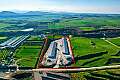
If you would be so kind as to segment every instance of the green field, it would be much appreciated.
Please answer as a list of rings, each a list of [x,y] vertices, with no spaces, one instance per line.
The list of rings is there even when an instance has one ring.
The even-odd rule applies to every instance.
[[[41,46],[21,46],[20,48],[16,50],[16,53],[14,57],[16,60],[16,61],[19,60],[19,62],[17,63],[19,66],[30,67],[35,67],[35,64],[38,57],[38,54],[41,48]]]
[[[7,37],[5,36],[0,36],[0,43],[1,43],[5,41],[6,41]]]
[[[118,27],[120,25],[119,21],[120,23],[120,19],[118,18],[103,18],[105,17],[100,18],[92,17],[93,18],[85,17],[87,18],[79,19],[67,19],[63,20],[58,23],[48,25],[50,26],[48,27],[53,29],[54,28],[58,28],[71,27],[80,27],[84,26],[89,27],[87,26],[92,26],[97,29],[98,28],[105,28],[103,27],[107,28],[105,27],[112,28],[114,25],[114,27]],[[102,26],[103,25],[105,26]]]
[[[109,65],[120,64],[119,62],[114,63],[110,62],[113,64],[106,64],[109,60],[109,59],[113,58],[116,59],[120,59],[120,56],[116,56],[116,55],[120,50],[120,48],[117,47],[109,43],[102,39],[95,38],[91,38],[77,37],[72,37],[71,40],[74,56],[75,57],[80,57],[80,59],[76,60],[76,63],[71,66],[78,67],[89,67],[100,66]],[[118,70],[112,70],[96,71],[87,72],[73,73],[71,74],[72,80],[80,80],[78,79],[83,80],[118,80],[118,77],[120,80],[120,74],[119,70],[120,72],[119,68]],[[111,39],[107,39],[116,44],[118,44],[119,40],[118,43],[115,37],[115,39],[113,38],[109,38]],[[105,52],[103,51],[108,51],[108,53],[96,55],[97,54],[101,52]],[[92,41],[94,44],[93,46],[91,43]],[[89,56],[90,54],[95,54],[90,56]]]
[[[61,35],[48,35],[47,38],[51,39],[55,38],[53,39],[58,39],[64,37]]]
[[[7,55],[7,52],[4,50],[8,50],[6,49],[2,50],[0,50],[0,61],[5,59]]]
[[[95,28],[93,27],[80,27],[79,26],[80,30],[87,31],[95,30]]]
[[[109,38],[108,40],[118,46],[120,46],[120,37],[116,38]]]
[[[73,64],[73,66],[77,66],[78,67],[82,66],[87,67],[98,66],[102,66],[106,64],[108,59],[112,57],[112,55],[113,55],[117,54],[120,49],[115,46],[112,45],[102,39],[94,38],[90,38],[78,37],[74,37],[72,38],[71,39],[72,46],[73,48],[73,52],[75,57],[78,56],[80,57],[87,56],[90,54],[94,54],[102,52],[104,52],[108,51],[108,53],[106,54],[102,54],[95,57],[93,56],[91,56],[87,59],[83,59],[77,60],[76,64]],[[92,45],[91,42],[94,42],[95,44],[96,45]]]
[[[5,57],[7,53],[2,51],[1,49],[0,52],[0,60],[1,60]],[[4,42],[5,40],[6,42],[7,37],[3,36],[0,36],[0,43]]]
[[[92,72],[88,71],[90,72],[85,72],[75,73],[71,74],[71,78],[73,78],[70,80],[119,80],[120,78],[120,69],[112,69],[110,70],[96,71],[90,71]]]
[[[12,25],[5,23],[7,24],[3,23],[0,23],[0,29],[3,28],[11,26]]]
[[[31,36],[28,40],[38,41],[42,40],[40,37],[36,36]]]
[[[29,43],[25,43],[16,50],[14,57],[17,62],[18,65],[24,67],[33,67],[34,68],[38,57],[40,57],[38,55],[40,51],[42,46],[40,44],[36,44],[32,45],[32,41],[36,41],[39,42],[43,40],[41,39],[37,36],[32,36],[28,39]]]
[[[8,37],[0,37],[0,40],[3,40],[7,38]]]
[[[11,27],[11,24],[5,23],[0,23],[0,32],[5,32],[7,31],[3,29],[6,29],[4,28]]]
[[[35,29],[35,31],[37,31],[47,29],[65,28],[66,27],[77,27],[81,29],[82,30],[93,30],[101,28],[115,28],[120,26],[120,20],[119,18],[111,17],[85,17],[81,19],[77,18],[66,19],[66,18],[61,19],[60,22],[56,23],[52,23],[48,24],[48,28],[43,28],[45,27]],[[41,22],[52,22],[52,18],[55,17],[53,18],[61,17],[58,15],[46,15],[42,16],[29,16],[19,17],[15,17],[0,19],[1,23],[0,21],[0,32],[16,31],[19,31],[30,27],[33,28],[36,26],[38,26],[38,23]],[[39,24],[39,26],[41,25],[43,24]]]

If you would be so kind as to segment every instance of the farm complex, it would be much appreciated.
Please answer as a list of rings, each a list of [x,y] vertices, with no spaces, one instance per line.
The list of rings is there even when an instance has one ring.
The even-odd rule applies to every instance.
[[[32,11],[27,13],[17,13],[13,14],[14,12],[5,11],[1,13],[9,14],[8,13],[10,14],[6,16],[1,14],[0,17],[0,80],[2,79],[15,80],[120,80],[120,15],[118,14],[91,14],[69,13],[60,13],[54,12],[56,13],[44,12],[36,12]]]

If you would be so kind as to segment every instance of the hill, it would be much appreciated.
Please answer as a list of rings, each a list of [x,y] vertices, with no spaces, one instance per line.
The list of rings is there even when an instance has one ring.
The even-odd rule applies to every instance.
[[[1,13],[0,11],[0,16],[10,16],[17,15],[19,14],[9,11],[2,11]]]

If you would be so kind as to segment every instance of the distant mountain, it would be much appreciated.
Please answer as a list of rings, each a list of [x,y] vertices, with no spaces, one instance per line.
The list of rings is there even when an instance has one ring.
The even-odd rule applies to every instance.
[[[51,12],[49,12],[45,11],[47,12],[39,11],[32,11],[20,13],[16,12],[18,13],[10,11],[9,11],[3,11],[1,12],[0,13],[1,18],[2,17],[6,16],[4,17],[9,16],[16,16],[14,17],[19,16],[27,16],[25,15],[30,16],[34,15],[33,16],[35,15],[37,16],[41,15],[39,16],[44,15],[48,15],[61,16],[65,16],[69,17],[74,16],[92,16],[90,17],[95,16],[93,17],[97,16],[95,17],[102,16],[102,17],[105,16],[103,17],[110,16],[119,16],[120,18],[120,15],[108,14],[101,14],[87,13],[77,13],[63,12],[53,12],[55,11]]]
[[[35,11],[30,11],[23,14],[26,15],[41,15],[50,13],[51,12],[47,12]]]
[[[9,11],[2,11],[1,13],[0,11],[0,16],[11,16],[18,15],[20,14]]]
[[[0,16],[18,16],[31,15],[41,15],[50,14],[54,14],[50,12],[46,12],[36,11],[31,11],[24,13],[18,13],[10,11],[2,11],[1,13],[0,11]]]

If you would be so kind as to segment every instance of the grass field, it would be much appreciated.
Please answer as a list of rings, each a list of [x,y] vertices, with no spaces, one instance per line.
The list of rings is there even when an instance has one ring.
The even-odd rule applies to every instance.
[[[2,60],[4,56],[6,56],[7,53],[0,50],[0,60]],[[7,38],[8,37],[2,36],[0,36],[0,43],[4,42]]]
[[[80,27],[79,26],[80,30],[87,31],[95,30],[95,28],[93,27]]]
[[[0,36],[0,43],[1,43],[5,41],[6,41],[7,37],[5,36]]]
[[[57,39],[64,37],[61,35],[50,35],[46,36],[50,39],[54,39],[52,38]]]
[[[120,20],[119,18],[111,17],[98,17],[100,18],[96,17],[85,17],[81,19],[76,18],[78,19],[70,18],[72,19],[61,19],[60,22],[52,24],[50,24],[48,25],[48,29],[64,28],[65,27],[77,27],[81,29],[82,30],[92,30],[100,28],[112,28],[116,27],[115,28],[120,26]],[[10,31],[18,31],[23,29],[23,26],[25,24],[31,24],[29,25],[28,26],[32,27],[32,25],[37,25],[36,23],[40,22],[51,21],[51,18],[52,20],[53,16],[46,15],[48,16],[43,16],[37,17],[35,16],[31,17],[25,16],[27,17],[22,17],[10,18],[0,19],[3,22],[0,22],[0,30],[1,32]],[[32,24],[28,23],[31,21],[35,22],[35,23],[31,25]],[[44,29],[40,29],[40,28],[36,30],[35,28],[36,31],[42,30]],[[24,22],[21,23],[21,20]],[[25,26],[24,26],[25,29],[27,27]],[[91,26],[93,27],[88,27]],[[58,17],[57,15],[56,17]],[[22,20],[26,20],[24,21]],[[46,27],[45,29],[47,29]]]
[[[108,40],[118,46],[120,46],[120,37],[116,38],[109,38]]]
[[[4,40],[8,37],[0,37],[0,40]]]
[[[40,37],[36,36],[31,36],[28,40],[38,41],[42,40]]]
[[[41,39],[37,36],[32,36],[28,39],[29,43],[26,44],[25,42],[25,44],[21,46],[17,49],[15,54],[14,57],[16,60],[17,62],[18,60],[17,64],[20,66],[25,67],[33,67],[34,69],[38,56],[39,58],[38,54],[40,51],[42,46],[39,44],[32,45],[31,43],[33,43],[29,41],[33,40],[31,41],[38,41],[36,42],[40,41],[41,43],[42,39]]]
[[[81,66],[88,67],[97,66],[101,66],[105,65],[108,59],[112,57],[112,55],[113,55],[117,54],[120,49],[115,46],[112,45],[101,39],[93,38],[76,37],[75,37],[73,37],[72,39],[71,37],[71,41],[73,48],[73,52],[75,57],[77,56],[81,57],[81,58],[79,61],[78,59],[76,63],[77,64],[72,65],[75,66],[79,67]],[[106,52],[106,51],[109,53],[103,54],[99,54],[101,52]],[[98,53],[98,55],[95,56],[95,57],[89,54],[93,54],[93,55],[97,54]],[[84,59],[83,60],[82,58],[83,57],[89,57]],[[91,42],[95,43],[95,45],[91,45],[93,44]]]
[[[6,51],[0,50],[0,61],[4,59],[5,59],[6,55],[7,57],[7,52]],[[5,49],[4,48],[4,50],[5,50]],[[6,48],[6,50],[7,50],[7,49]]]
[[[120,19],[116,18],[118,19],[114,18],[103,18],[105,17],[99,18],[94,17],[90,18],[86,18],[88,17],[81,19],[69,19],[63,20],[58,23],[54,24],[50,24],[49,27],[50,28],[58,28],[71,27],[79,27],[86,26],[86,27],[91,25],[92,26],[101,26],[101,27],[93,27],[95,28],[99,28],[104,27],[102,26],[100,25],[104,25],[106,27],[110,27],[108,28],[113,27],[115,27],[120,25],[119,21],[120,23]]]
[[[3,28],[11,26],[12,25],[5,23],[7,24],[3,23],[0,23],[0,29]]]
[[[109,60],[110,59],[114,59],[112,58],[119,60],[120,58],[120,56],[116,56],[120,50],[120,48],[118,48],[115,46],[109,43],[102,39],[95,38],[91,38],[77,37],[72,37],[71,40],[73,51],[75,57],[79,56],[80,57],[77,61],[76,59],[76,63],[71,66],[78,67],[89,67],[98,66],[111,65],[120,64],[119,62],[114,63],[114,61],[112,62],[111,60],[111,64],[106,64]],[[120,70],[118,69],[113,70],[115,69],[111,70],[97,71],[84,72],[76,73],[71,73],[71,76],[72,80],[119,80],[120,78]],[[116,44],[116,45],[119,44],[119,38],[109,38],[108,40]],[[103,51],[108,51],[108,53],[103,53],[103,54],[99,52],[105,52]],[[91,43],[91,42],[95,44],[93,46]],[[99,53],[100,53],[99,55],[95,55]]]
[[[11,27],[11,24],[5,23],[0,23],[0,32],[4,32],[7,31],[2,28]]]
[[[30,67],[35,67],[35,64],[38,57],[38,54],[41,48],[41,46],[21,46],[20,48],[16,50],[16,53],[14,57],[17,59],[16,61],[18,60],[20,61],[17,63],[19,66]],[[20,59],[20,60],[19,60],[19,59]]]
[[[99,71],[85,72],[75,73],[71,74],[71,78],[73,78],[70,80],[119,80],[120,78],[120,69],[112,69],[110,70]]]

